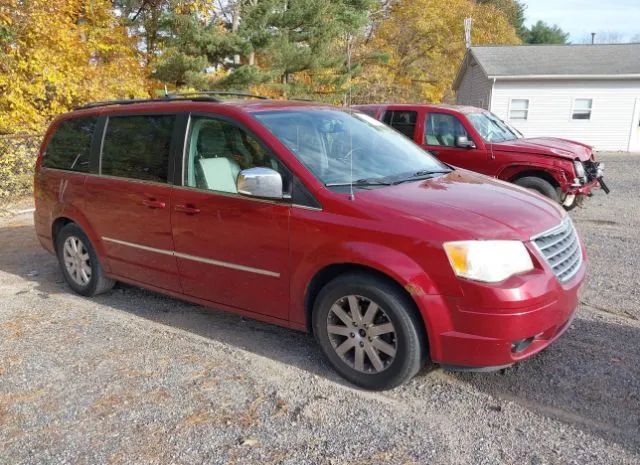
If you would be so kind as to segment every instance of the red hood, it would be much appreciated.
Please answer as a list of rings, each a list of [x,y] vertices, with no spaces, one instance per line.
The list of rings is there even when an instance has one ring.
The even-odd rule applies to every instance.
[[[417,182],[410,182],[390,187],[358,191],[356,198],[363,202],[367,211],[381,211],[385,221],[393,221],[393,217],[399,214],[404,218],[433,223],[457,232],[451,240],[482,239],[486,240],[493,239],[528,241],[531,237],[559,224],[565,214],[559,206],[537,194],[532,193],[520,187],[468,171],[459,169],[454,172],[438,178]]]
[[[557,138],[524,138],[511,141],[507,141],[493,144],[494,150],[498,150],[510,152],[530,153],[543,155],[558,156],[574,160],[577,158],[582,161],[588,161],[591,157],[592,151],[592,147],[578,142]]]

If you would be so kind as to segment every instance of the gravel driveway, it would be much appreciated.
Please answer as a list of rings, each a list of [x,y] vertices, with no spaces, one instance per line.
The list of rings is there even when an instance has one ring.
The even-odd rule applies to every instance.
[[[454,374],[439,370],[424,372],[406,385],[389,392],[373,393],[353,389],[333,373],[310,336],[217,312],[125,285],[91,300],[73,294],[65,284],[53,257],[40,248],[35,236],[30,212],[0,218],[0,463],[13,464],[327,464],[640,464],[640,205],[637,182],[640,156],[612,154],[604,156],[612,195],[597,194],[585,208],[572,213],[590,254],[590,275],[578,316],[569,331],[547,351],[501,374]]]

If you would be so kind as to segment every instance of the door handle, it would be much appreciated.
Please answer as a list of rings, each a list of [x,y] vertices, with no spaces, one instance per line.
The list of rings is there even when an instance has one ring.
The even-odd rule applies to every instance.
[[[165,202],[154,199],[146,199],[142,201],[142,204],[147,207],[153,209],[160,209],[165,208],[166,204]]]
[[[186,205],[180,204],[175,206],[175,211],[180,212],[191,215],[195,214],[200,213],[200,209],[190,205]]]

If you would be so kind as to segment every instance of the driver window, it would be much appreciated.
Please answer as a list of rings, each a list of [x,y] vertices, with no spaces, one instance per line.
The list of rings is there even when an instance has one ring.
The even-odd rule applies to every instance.
[[[425,145],[455,147],[457,136],[464,136],[469,137],[461,122],[453,115],[442,113],[431,113],[427,116],[425,131]]]
[[[255,167],[268,167],[280,172],[286,185],[286,177],[282,166],[256,139],[241,128],[227,121],[204,117],[192,117],[190,122],[185,163],[185,174],[184,185],[207,190],[231,193],[237,193],[236,182],[238,175],[242,170]]]

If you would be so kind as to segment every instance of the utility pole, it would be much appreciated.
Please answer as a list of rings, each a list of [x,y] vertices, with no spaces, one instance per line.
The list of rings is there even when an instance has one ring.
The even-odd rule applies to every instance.
[[[472,18],[465,18],[464,22],[465,45],[468,50],[470,48],[472,44],[471,40]]]
[[[596,34],[597,33],[593,32],[591,34],[591,44],[595,44],[595,38]]]

